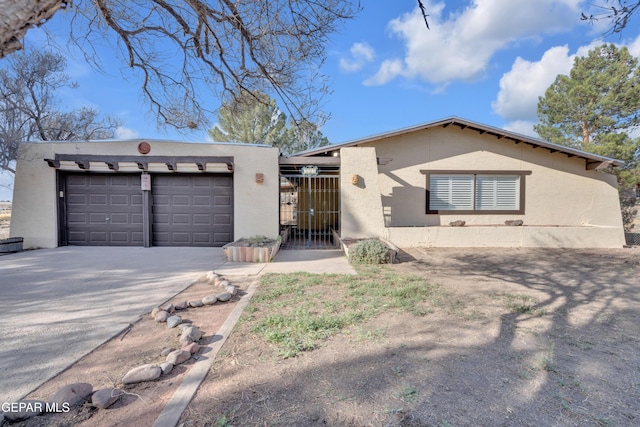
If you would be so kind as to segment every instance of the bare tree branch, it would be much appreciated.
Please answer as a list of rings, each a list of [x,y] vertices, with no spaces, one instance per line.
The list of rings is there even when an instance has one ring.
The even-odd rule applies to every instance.
[[[0,59],[15,51],[22,49],[22,40],[29,29],[35,26],[39,26],[52,17],[58,10],[66,8],[71,2],[62,0],[0,0]]]
[[[622,32],[627,26],[631,17],[640,9],[640,0],[626,1],[628,0],[606,0],[605,5],[593,5],[602,12],[598,13],[591,13],[587,14],[583,12],[581,15],[581,20],[593,22],[602,20],[609,21],[609,28],[605,31],[604,36],[615,34]]]
[[[416,0],[418,1],[418,5],[420,9],[424,19],[427,29],[430,29],[428,22],[428,19],[426,19],[430,16],[426,13],[426,9],[422,1],[420,0]]]

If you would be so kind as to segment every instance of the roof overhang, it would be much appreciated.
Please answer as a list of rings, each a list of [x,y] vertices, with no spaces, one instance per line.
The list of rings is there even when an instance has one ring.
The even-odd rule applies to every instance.
[[[53,159],[49,158],[44,159],[52,168],[65,170],[96,171],[110,171],[133,170],[148,171],[152,169],[158,171],[177,172],[181,171],[188,172],[221,172],[234,170],[234,158],[230,156],[130,156],[108,155],[58,154],[57,154]]]
[[[624,165],[623,161],[590,153],[569,147],[551,143],[535,138],[474,122],[456,117],[452,117],[435,121],[387,132],[366,137],[346,142],[300,152],[292,155],[296,157],[303,157],[323,155],[330,155],[341,148],[357,146],[368,143],[375,142],[401,135],[433,128],[440,126],[444,128],[454,126],[464,130],[467,129],[481,134],[485,134],[517,144],[525,144],[535,148],[541,148],[553,153],[584,159],[588,170],[594,169],[599,170],[611,167],[619,167]]]

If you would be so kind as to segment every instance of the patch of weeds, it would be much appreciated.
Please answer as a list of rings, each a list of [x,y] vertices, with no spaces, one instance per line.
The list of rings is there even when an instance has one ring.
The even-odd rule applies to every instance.
[[[397,398],[405,402],[410,403],[414,402],[416,400],[418,392],[416,388],[412,386],[406,385],[400,389],[396,395]]]
[[[214,421],[213,422],[213,426],[216,427],[230,427],[234,424],[232,424],[232,419],[228,418],[225,414],[220,416],[216,417]]]
[[[277,344],[282,348],[281,355],[286,358],[293,357],[304,351],[312,350],[316,347],[315,340],[325,339],[336,334],[345,328],[362,320],[364,313],[350,312],[339,315],[331,315],[326,313],[318,315],[303,309],[297,309],[287,314],[276,314],[268,316],[258,322],[258,324],[251,331],[261,333],[267,342]]]
[[[601,416],[603,417],[598,417],[597,420],[596,420],[599,426],[615,426],[616,424],[615,420],[614,420],[607,416]]]
[[[531,371],[524,369],[522,370],[520,370],[518,374],[519,378],[526,380],[530,380],[532,379],[532,375]]]
[[[554,396],[558,398],[560,403],[560,405],[564,411],[570,412],[574,412],[574,410],[572,406],[571,407],[571,402],[567,399],[560,393],[555,393]]]
[[[404,372],[401,366],[394,366],[392,369],[395,374],[400,377],[402,377],[404,374]]]
[[[258,333],[264,340],[277,346],[282,357],[296,357],[300,352],[313,350],[319,342],[386,311],[396,309],[422,316],[429,314],[438,306],[442,306],[449,299],[447,294],[441,287],[429,283],[422,277],[415,275],[402,275],[383,266],[357,266],[359,275],[317,275],[305,273],[281,274],[268,274],[264,276],[243,320],[251,332]],[[374,341],[384,336],[386,331],[379,329],[359,332],[357,339]]]
[[[551,372],[558,372],[558,368],[555,362],[554,352],[555,348],[555,343],[552,342],[547,350],[543,353],[540,356],[538,363],[539,368],[546,371]]]
[[[371,329],[367,329],[361,328],[358,332],[356,338],[357,341],[378,341],[386,336],[386,330],[383,328]]]
[[[511,294],[504,294],[503,297],[505,307],[512,313],[517,314],[528,314],[540,317],[546,315],[547,311],[544,309],[534,307],[539,303],[535,298],[525,295]]]

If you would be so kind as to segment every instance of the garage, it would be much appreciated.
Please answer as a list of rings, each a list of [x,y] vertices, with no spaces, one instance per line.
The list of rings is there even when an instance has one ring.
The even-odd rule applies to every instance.
[[[142,192],[140,188],[140,174],[99,174],[69,173],[64,176],[64,198],[66,202],[66,217],[65,224],[67,241],[67,245],[102,246],[143,246],[143,213]]]
[[[141,173],[62,173],[60,179],[63,189],[61,224],[61,244],[89,246],[145,246],[145,232],[150,236],[151,246],[197,246],[204,247],[221,246],[233,240],[233,174],[180,174],[160,173],[150,174],[151,191],[141,190]],[[150,215],[146,215],[145,203],[147,203]]]
[[[154,246],[221,246],[233,240],[233,205],[232,201],[233,191],[233,174],[208,175],[186,174],[171,175],[167,174],[152,175],[152,240]]]

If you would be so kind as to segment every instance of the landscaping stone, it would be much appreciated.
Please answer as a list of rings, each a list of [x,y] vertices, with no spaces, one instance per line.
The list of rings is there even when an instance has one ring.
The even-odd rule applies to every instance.
[[[506,220],[505,223],[505,225],[510,226],[522,226],[523,224],[523,220]]]
[[[217,284],[216,283],[216,279],[219,279],[220,277],[220,276],[212,271],[210,271],[209,273],[208,271],[206,278],[209,283],[213,285]]]
[[[173,315],[175,316],[171,316],[166,320],[168,328],[173,328],[180,324],[182,321],[181,317],[179,316],[177,316]]]
[[[161,311],[163,311],[162,308],[158,307],[155,307],[151,312],[150,316],[151,318],[155,318],[156,315]]]
[[[170,352],[174,351],[174,349],[169,347],[164,347],[166,348],[163,348],[160,354],[162,357],[167,356]]]
[[[50,404],[54,404],[61,408],[64,403],[67,403],[71,407],[84,403],[91,395],[93,391],[93,386],[88,383],[74,383],[62,387],[56,391],[49,401]]]
[[[167,355],[166,361],[171,364],[176,365],[180,364],[186,361],[191,357],[191,353],[189,351],[185,350],[176,350]]]
[[[226,280],[223,280],[218,283],[218,286],[223,287],[223,288],[230,285],[230,282]]]
[[[179,325],[178,324],[178,328],[182,331],[183,331],[193,326],[191,323],[188,323],[185,321]]]
[[[163,310],[162,310],[158,312],[154,318],[155,321],[159,323],[166,322],[170,315],[169,314],[169,313]]]
[[[197,327],[193,326],[192,327],[185,329],[181,335],[179,340],[182,345],[186,342],[196,342],[202,337],[202,333]]]
[[[122,393],[116,389],[112,388],[108,388],[95,391],[91,398],[91,403],[96,407],[100,409],[105,409],[109,407],[115,403],[119,398]]]
[[[461,227],[465,226],[466,222],[462,220],[457,220],[449,223],[450,226],[455,227]]]
[[[171,303],[169,303],[162,308],[162,309],[167,312],[172,314],[175,309],[173,304]]]
[[[217,300],[216,296],[210,295],[202,298],[202,303],[205,305],[212,305],[216,303],[217,301]]]
[[[13,422],[22,421],[42,413],[46,406],[46,402],[39,400],[22,400],[15,402],[18,406],[16,412],[12,410],[3,414],[8,421]],[[12,405],[12,407],[8,409],[14,409]]]
[[[178,303],[174,306],[175,310],[186,310],[188,307],[188,302],[186,301],[182,301],[184,302]]]
[[[122,382],[125,384],[133,384],[148,381],[152,381],[160,377],[161,373],[161,369],[159,366],[152,364],[145,364],[132,369],[123,377]]]
[[[162,371],[162,375],[166,375],[170,373],[172,370],[174,366],[174,364],[170,362],[165,362],[159,365]]]
[[[238,291],[238,289],[236,286],[232,285],[229,285],[225,286],[225,292],[229,293],[232,295],[237,295]]]
[[[189,301],[189,306],[194,308],[201,307],[204,305],[201,300],[192,300],[194,301]]]
[[[189,351],[190,354],[195,354],[200,348],[200,347],[196,342],[193,342],[189,343],[184,343],[182,349],[182,350]]]
[[[214,285],[220,286],[220,283],[226,280],[223,278],[225,277],[219,276],[214,279]]]
[[[231,294],[227,292],[224,292],[217,295],[216,296],[217,299],[222,302],[225,302],[230,300],[232,296]]]

